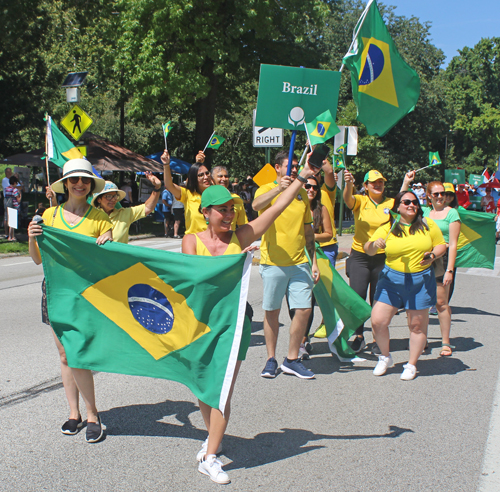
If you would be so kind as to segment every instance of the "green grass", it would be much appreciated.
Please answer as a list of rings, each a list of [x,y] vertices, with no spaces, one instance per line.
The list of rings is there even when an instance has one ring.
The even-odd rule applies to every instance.
[[[351,225],[351,226],[347,228],[342,230],[342,233],[345,234],[354,234],[355,230],[355,229],[354,225]]]
[[[3,238],[3,233],[2,235],[2,239],[0,239],[0,254],[13,253],[28,254],[29,248],[27,240],[19,240],[19,237],[17,242],[10,242]]]

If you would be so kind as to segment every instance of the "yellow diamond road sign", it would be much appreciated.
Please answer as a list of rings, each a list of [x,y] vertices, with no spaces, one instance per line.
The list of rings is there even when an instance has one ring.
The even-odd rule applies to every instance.
[[[83,133],[92,125],[93,121],[88,114],[83,111],[76,103],[70,111],[61,122],[61,124],[74,139],[78,140]]]

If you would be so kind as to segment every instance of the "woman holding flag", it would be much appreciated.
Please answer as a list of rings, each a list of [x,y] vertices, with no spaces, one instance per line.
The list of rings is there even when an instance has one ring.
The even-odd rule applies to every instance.
[[[235,231],[231,231],[231,224],[235,214],[234,207],[234,200],[230,193],[224,186],[216,185],[206,188],[201,197],[201,212],[206,224],[206,230],[196,233],[188,234],[183,238],[182,247],[182,252],[186,254],[210,256],[217,256],[244,253],[253,249],[252,243],[263,235],[276,219],[294,199],[301,188],[302,182],[297,178],[280,194],[275,203],[263,212],[258,218],[240,227]],[[251,325],[246,317],[242,338],[227,405],[224,414],[218,409],[212,407],[199,400],[200,408],[209,434],[197,456],[199,463],[198,471],[210,477],[216,483],[225,484],[230,482],[228,476],[222,469],[222,464],[215,455],[220,452],[222,439],[228,423],[230,412],[230,401],[236,379],[241,363],[245,358],[250,343]],[[312,173],[307,162],[300,174],[303,182]]]
[[[394,316],[401,307],[406,310],[410,332],[410,356],[401,376],[401,380],[413,380],[416,375],[416,363],[426,345],[429,310],[436,302],[436,282],[432,263],[446,252],[446,245],[442,233],[432,219],[423,219],[423,214],[418,197],[411,191],[402,191],[396,196],[388,222],[378,228],[364,246],[364,250],[368,255],[375,256],[382,248],[385,252],[386,258],[385,265],[379,277],[374,298],[371,320],[372,328],[381,352],[378,362],[373,372],[374,376],[382,376],[393,363],[390,350],[389,324]]]
[[[450,287],[454,281],[455,267],[455,262],[457,254],[457,247],[461,224],[460,217],[457,210],[446,204],[446,190],[444,184],[438,181],[433,181],[427,185],[427,203],[431,204],[431,207],[424,207],[424,217],[428,217],[433,220],[440,229],[447,244],[448,248],[442,259],[444,266],[444,272],[436,272],[437,292],[437,300],[436,307],[441,330],[442,340],[442,349],[440,353],[441,356],[451,356],[453,347],[450,343],[451,315],[451,309],[449,305],[449,297]]]

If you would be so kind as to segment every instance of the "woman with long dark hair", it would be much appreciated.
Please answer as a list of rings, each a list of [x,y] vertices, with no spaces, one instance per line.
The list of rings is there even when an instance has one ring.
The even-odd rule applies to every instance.
[[[418,196],[411,191],[400,191],[395,198],[389,221],[376,230],[363,248],[370,257],[376,255],[378,250],[384,249],[386,257],[385,265],[379,277],[375,293],[371,319],[372,328],[381,352],[378,362],[373,372],[377,376],[382,376],[393,363],[389,346],[390,342],[389,325],[394,315],[402,308],[406,310],[410,332],[410,347],[409,362],[405,364],[401,379],[406,380],[414,379],[416,375],[416,363],[426,346],[429,310],[436,302],[436,282],[434,271],[431,267],[432,263],[446,252],[446,244],[439,228],[431,219],[424,219]]]
[[[201,150],[196,157],[196,162],[189,169],[185,188],[178,185],[173,182],[170,168],[170,156],[166,148],[161,158],[164,168],[164,183],[166,188],[176,199],[184,204],[184,208],[186,228],[186,234],[190,234],[200,232],[206,230],[206,224],[202,214],[199,210],[203,191],[212,185],[212,180],[210,170],[208,166],[204,164],[205,157]]]

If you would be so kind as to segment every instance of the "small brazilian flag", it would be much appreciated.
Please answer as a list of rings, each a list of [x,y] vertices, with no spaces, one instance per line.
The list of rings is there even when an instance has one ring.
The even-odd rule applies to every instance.
[[[219,136],[214,134],[211,138],[209,143],[208,144],[207,148],[217,149],[220,147],[225,140],[225,139]]]
[[[168,123],[162,124],[162,127],[163,131],[165,138],[166,138],[171,130],[171,121],[166,122]]]
[[[187,262],[185,254],[142,248],[114,242],[97,247],[94,238],[43,226],[43,233],[38,239],[46,281],[48,312],[52,327],[64,346],[70,367],[124,374],[162,378],[177,381],[188,386],[201,401],[224,412],[233,377],[243,331],[248,286],[251,258],[241,254],[218,257],[190,256]]]
[[[441,164],[442,164],[442,162],[439,155],[439,152],[429,152],[429,167],[437,166]]]
[[[318,116],[312,122],[306,123],[306,127],[311,146],[314,145],[325,142],[341,131],[336,124],[329,109]]]
[[[46,122],[47,126],[47,153],[48,159],[59,167],[62,168],[68,160],[80,158],[81,159],[85,157],[82,154],[72,142],[63,134],[52,120],[50,116],[47,116]]]
[[[336,172],[347,169],[345,167],[345,157],[347,146],[347,144],[343,144],[336,149],[336,153],[334,157],[334,163],[333,167],[335,172]]]
[[[356,353],[351,349],[348,343],[349,338],[355,333],[356,329],[364,323],[371,315],[371,306],[351,288],[333,266],[320,247],[316,244],[316,254],[318,267],[320,271],[320,281],[312,287],[314,295],[322,313],[326,328],[328,342],[331,350],[342,361],[351,361],[357,357]]]

